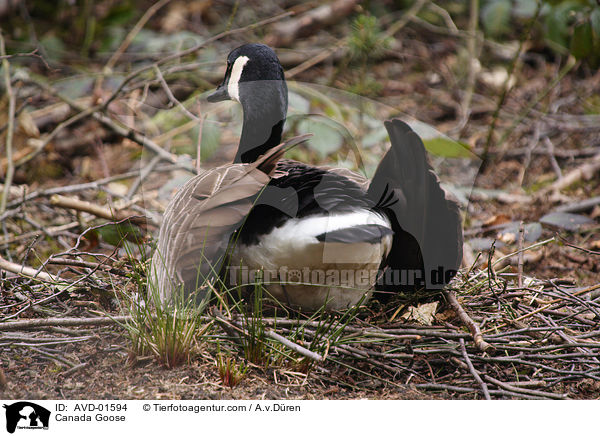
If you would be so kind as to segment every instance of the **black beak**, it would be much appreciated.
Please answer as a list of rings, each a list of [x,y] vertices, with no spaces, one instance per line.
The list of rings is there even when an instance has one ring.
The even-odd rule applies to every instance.
[[[214,92],[207,96],[207,100],[210,102],[217,102],[227,100],[231,99],[227,91],[227,87],[223,84],[220,84]]]

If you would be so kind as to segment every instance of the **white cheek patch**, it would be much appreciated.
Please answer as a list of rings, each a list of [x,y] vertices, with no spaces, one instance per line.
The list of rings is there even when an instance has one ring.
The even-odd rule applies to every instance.
[[[239,102],[239,81],[241,77],[243,69],[246,64],[250,59],[246,56],[239,56],[235,61],[231,73],[228,84],[228,93],[231,98]]]

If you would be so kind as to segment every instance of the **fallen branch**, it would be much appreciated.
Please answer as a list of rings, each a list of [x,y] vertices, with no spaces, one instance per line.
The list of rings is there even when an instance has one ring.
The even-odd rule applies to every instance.
[[[116,268],[110,265],[96,263],[79,260],[71,259],[53,258],[49,258],[47,263],[50,264],[79,267],[103,270],[115,275],[118,275],[123,277],[127,277],[129,275],[127,273]]]
[[[557,180],[549,186],[537,192],[537,196],[540,198],[545,198],[549,193],[562,190],[582,180],[589,180],[596,175],[600,170],[600,153],[597,153],[591,161],[583,164],[566,174],[560,179]]]
[[[336,0],[329,4],[322,5],[305,13],[294,19],[272,26],[272,31],[265,39],[265,44],[276,47],[283,46],[287,46],[297,39],[313,34],[321,28],[334,24],[353,12],[361,0]]]
[[[481,332],[479,327],[470,317],[462,307],[458,301],[454,292],[449,290],[444,290],[443,293],[449,303],[461,320],[469,329],[473,338],[475,345],[482,351],[486,351],[491,345],[484,340]]]
[[[192,120],[198,122],[202,121],[198,117],[189,111],[180,101],[176,99],[168,85],[159,67],[155,64],[154,69],[155,73],[163,89],[167,95],[172,104],[173,104],[180,108],[182,112]]]
[[[294,343],[286,338],[269,329],[264,330],[265,337],[266,336],[282,344],[292,350],[304,356],[316,361],[322,361],[325,359],[319,354],[311,351],[299,345]]]
[[[165,150],[153,141],[145,136],[140,134],[131,128],[120,126],[108,116],[100,112],[106,105],[90,107],[87,108],[73,100],[65,96],[47,84],[42,81],[31,81],[36,85],[45,91],[55,96],[68,104],[72,108],[79,112],[65,122],[70,124],[75,120],[79,120],[91,116],[118,135],[124,138],[129,139],[147,148],[165,160],[175,164],[177,160],[175,156]],[[192,166],[186,166],[182,164],[182,168],[188,169],[193,172],[196,172]],[[44,147],[48,142],[44,141]]]
[[[132,316],[114,316],[110,317],[80,318],[50,318],[32,319],[6,322],[0,323],[0,331],[26,330],[35,328],[53,326],[69,327],[78,326],[103,326],[128,322],[132,320]]]
[[[579,201],[573,202],[559,206],[554,209],[555,212],[563,212],[574,213],[583,211],[591,209],[596,206],[600,204],[600,196],[590,198]]]
[[[231,36],[240,33],[278,21],[293,14],[293,12],[286,12],[257,22],[240,28],[225,31],[207,39],[200,43],[192,47],[162,58],[151,64],[143,66],[129,74],[120,84],[110,97],[104,101],[103,108],[107,108],[110,103],[118,96],[128,83],[142,73],[154,68],[155,65],[158,66],[194,53],[208,45],[227,36]]]
[[[25,233],[20,235],[7,238],[0,239],[0,247],[1,247],[40,236],[43,235],[51,236],[52,237],[65,231],[73,229],[79,226],[79,222],[72,222],[67,224],[59,226],[44,228],[46,229],[37,230]]]
[[[0,256],[0,270],[5,270],[11,272],[15,274],[32,278],[47,282],[54,283],[60,282],[57,278],[50,274],[38,270],[33,268],[11,262],[5,259]]]
[[[104,67],[107,71],[111,71],[114,67],[121,56],[127,49],[143,27],[156,12],[172,0],[160,0],[148,8],[124,39],[118,48],[113,54]]]
[[[61,194],[78,192],[88,190],[96,190],[101,189],[102,186],[118,180],[122,180],[135,177],[140,175],[140,170],[136,170],[105,178],[92,182],[63,186],[36,191],[28,194],[7,204],[7,208],[14,208],[26,202],[42,197],[47,197],[56,194]],[[183,167],[178,164],[164,164],[153,169],[154,172],[164,172],[173,171],[179,169],[183,169]],[[0,221],[5,218],[5,214],[12,211],[9,211],[0,216]]]
[[[323,356],[309,350],[289,340],[269,329],[265,329],[264,332],[265,336],[302,355],[316,361],[320,361],[324,360]],[[233,328],[238,333],[248,336],[250,335],[243,327],[241,323],[232,321],[225,317],[217,310],[213,308],[213,314],[220,322],[219,324],[223,327],[224,323],[227,327],[223,329],[231,336]],[[239,340],[239,335],[235,334],[233,337]]]
[[[468,355],[465,345],[464,339],[460,338],[459,342],[462,354],[469,371],[480,386],[483,394],[486,400],[491,400],[491,398],[487,386],[483,381],[480,376],[479,372],[476,371]]]
[[[7,170],[4,179],[4,189],[0,205],[0,215],[5,211],[10,188],[14,174],[15,168],[13,158],[13,139],[16,104],[16,98],[13,90],[11,84],[10,69],[10,65],[6,57],[2,57],[2,65],[4,72],[4,79],[5,91],[8,98],[8,116],[7,129],[4,148],[6,152],[7,164]],[[0,55],[4,56],[6,55],[4,38],[0,29]]]
[[[484,378],[491,383],[499,387],[508,391],[513,392],[534,396],[553,399],[565,399],[567,394],[558,394],[552,393],[533,390],[515,386],[508,384],[494,378],[488,375],[484,375]]]
[[[99,205],[95,204],[72,197],[67,197],[56,194],[50,198],[50,202],[52,205],[66,209],[71,209],[92,214],[92,215],[109,220],[116,220],[120,221],[127,220],[139,223],[145,220],[144,218],[121,211],[106,208]]]

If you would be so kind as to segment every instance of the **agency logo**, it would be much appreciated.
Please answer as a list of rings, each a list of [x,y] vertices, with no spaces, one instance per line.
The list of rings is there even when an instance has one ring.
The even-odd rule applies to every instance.
[[[16,429],[48,429],[51,412],[43,407],[31,402],[21,401],[23,402],[17,402],[10,405],[4,405],[6,417],[6,428],[9,433],[14,433]]]

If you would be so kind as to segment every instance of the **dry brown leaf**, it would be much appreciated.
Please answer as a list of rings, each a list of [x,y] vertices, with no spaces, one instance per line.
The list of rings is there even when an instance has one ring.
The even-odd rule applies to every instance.
[[[490,227],[499,225],[511,222],[511,218],[508,215],[504,214],[499,214],[493,216],[484,222],[483,225],[485,227]]]
[[[514,233],[510,232],[505,232],[507,233],[502,233],[498,235],[498,239],[502,241],[504,243],[508,245],[512,244],[516,241],[517,237],[518,236]]]
[[[420,324],[427,325],[432,325],[434,318],[435,313],[437,309],[438,303],[437,301],[435,302],[427,303],[419,305],[416,307],[412,306],[408,307],[406,311],[402,316],[405,320],[410,321],[414,321]]]
[[[38,138],[40,137],[40,133],[38,128],[29,111],[22,111],[17,118],[18,122],[18,126],[19,132],[23,134],[28,137]]]

